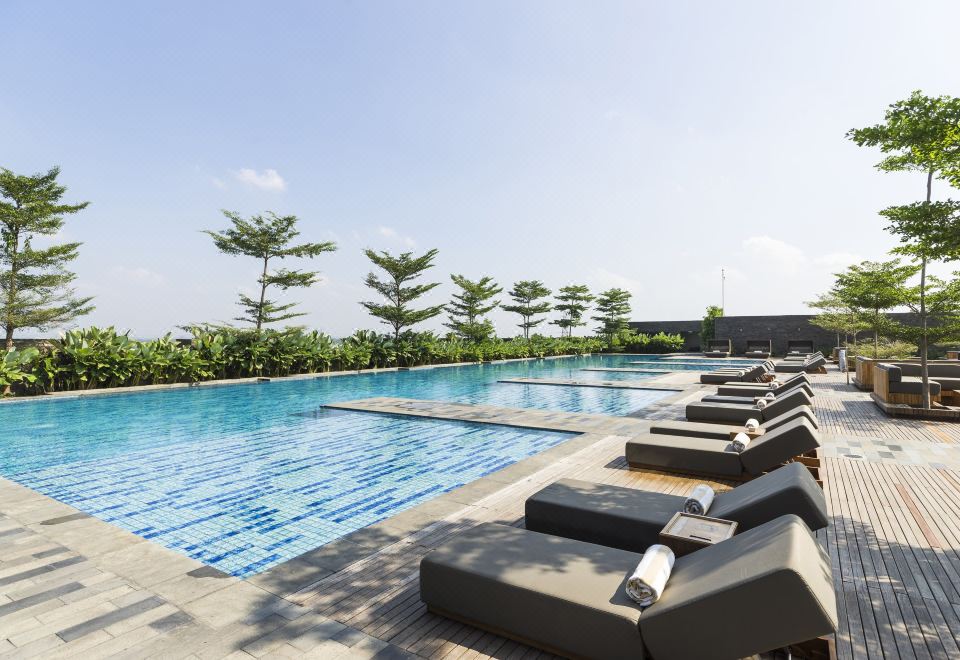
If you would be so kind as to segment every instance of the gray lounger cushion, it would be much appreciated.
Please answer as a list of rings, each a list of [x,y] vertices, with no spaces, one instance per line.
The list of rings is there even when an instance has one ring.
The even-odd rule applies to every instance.
[[[744,657],[835,632],[837,615],[829,560],[799,517],[785,516],[723,542],[677,559],[661,600],[643,611],[624,594],[625,581],[640,560],[641,554],[489,523],[460,534],[427,555],[420,564],[421,599],[435,611],[569,657],[608,659],[678,658],[725,659]],[[784,616],[779,603],[789,603],[790,616]]]
[[[815,428],[804,417],[798,417],[754,439],[742,453],[734,452],[729,442],[721,442],[708,438],[648,433],[628,440],[625,447],[625,455],[630,467],[650,468],[685,474],[699,474],[719,477],[740,478],[749,475],[757,476],[780,465],[797,456],[820,447],[819,437]]]
[[[701,401],[706,402],[753,405],[756,397],[752,395],[726,395],[716,394],[703,396]],[[774,401],[779,398],[785,396],[794,392],[798,393],[798,399],[804,400],[804,405],[812,405],[812,400],[809,394],[800,386],[796,386],[778,394],[775,393],[775,397]]]
[[[762,396],[769,392],[779,395],[797,387],[803,388],[807,392],[808,396],[814,396],[814,393],[805,374],[801,373],[787,379],[776,387],[772,388],[765,384],[725,384],[718,387],[717,394],[728,396]]]
[[[702,422],[678,421],[654,421],[649,429],[650,433],[699,437],[723,440],[729,440],[731,430],[741,430],[743,425],[730,425]],[[798,417],[805,417],[815,429],[820,427],[818,421],[811,407],[800,406],[759,424],[767,432]]]
[[[643,552],[651,545],[659,542],[659,534],[676,512],[682,510],[686,496],[660,493],[569,479],[564,479],[549,485],[527,499],[525,505],[525,527],[530,530],[589,542],[635,552]],[[789,513],[797,515],[814,531],[829,524],[824,494],[806,467],[798,463],[791,463],[716,496],[707,515],[739,522],[738,532],[742,532]]]
[[[810,405],[810,398],[803,391],[793,391],[775,399],[761,410],[753,404],[741,403],[718,403],[707,401],[694,402],[687,405],[686,410],[686,416],[689,421],[698,421],[743,424],[750,418],[754,418],[760,421],[768,420],[801,405]]]

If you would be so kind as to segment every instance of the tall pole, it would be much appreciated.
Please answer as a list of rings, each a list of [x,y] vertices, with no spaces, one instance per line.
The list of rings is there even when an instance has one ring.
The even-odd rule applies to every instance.
[[[721,267],[721,311],[723,312],[725,309],[725,269]]]

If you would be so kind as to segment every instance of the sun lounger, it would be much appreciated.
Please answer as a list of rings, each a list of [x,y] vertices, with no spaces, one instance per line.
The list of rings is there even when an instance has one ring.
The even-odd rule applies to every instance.
[[[809,396],[813,397],[814,393],[805,374],[799,373],[790,377],[773,387],[768,384],[757,384],[737,383],[725,384],[718,387],[717,394],[728,396],[763,396],[769,392],[779,395],[797,387],[802,388]]]
[[[798,390],[786,394],[773,400],[762,409],[753,404],[747,403],[733,403],[707,402],[701,401],[688,404],[686,408],[686,416],[688,421],[696,421],[735,424],[744,424],[749,418],[754,418],[762,422],[773,418],[801,405],[810,405],[810,398],[803,392]]]
[[[683,510],[686,495],[674,495],[568,479],[564,479],[547,486],[525,501],[525,527],[530,530],[641,553],[651,545],[659,542],[659,534],[676,512]],[[717,494],[706,515],[737,522],[740,533],[788,513],[798,515],[813,532],[827,526],[829,520],[823,491],[806,467],[799,463],[791,463],[727,491]]]
[[[625,595],[626,581],[642,558],[640,554],[488,522],[460,534],[425,556],[420,565],[420,596],[431,612],[567,657],[610,660],[688,658],[727,660],[787,646],[834,633],[838,622],[830,562],[802,520],[795,516],[784,516],[717,544],[678,558],[660,600],[644,609]]]
[[[743,425],[726,425],[717,423],[682,421],[654,421],[650,428],[650,433],[689,436],[722,440],[729,440],[731,432],[738,432],[743,430]],[[812,409],[808,406],[799,406],[780,415],[760,423],[760,428],[768,432],[788,422],[801,417],[807,419],[814,428],[819,428],[819,423]]]
[[[820,446],[818,431],[806,419],[799,417],[776,428],[752,440],[743,452],[739,453],[733,450],[730,442],[720,442],[710,438],[648,433],[628,440],[625,449],[625,456],[630,467],[651,469],[686,474],[745,480],[774,469],[793,459],[816,449]]]
[[[740,369],[723,369],[701,374],[700,378],[700,382],[706,384],[723,384],[729,382],[758,382],[767,372],[765,365],[756,365],[756,366]]]
[[[826,359],[821,355],[801,361],[793,362],[786,361],[775,364],[773,369],[777,373],[813,373],[826,367]]]

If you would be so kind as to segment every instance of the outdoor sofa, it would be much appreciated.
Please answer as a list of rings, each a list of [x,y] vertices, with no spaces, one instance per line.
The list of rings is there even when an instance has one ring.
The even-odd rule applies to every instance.
[[[810,406],[810,398],[801,390],[794,390],[774,399],[762,408],[753,403],[700,401],[691,403],[686,406],[686,418],[690,421],[710,422],[732,424],[744,424],[747,420],[754,418],[760,421],[768,420],[800,406]]]
[[[814,342],[810,340],[787,340],[786,355],[794,355],[798,354],[803,355],[809,355],[815,353]]]
[[[920,365],[897,365],[886,363],[879,363],[874,365],[874,394],[884,402],[895,404],[920,405],[922,401],[922,380],[920,376]],[[944,377],[934,377],[930,374],[929,384],[931,401],[940,401],[943,389],[953,391],[960,388],[960,378]],[[916,377],[903,375],[905,371],[909,373],[917,373]]]
[[[525,501],[525,527],[530,530],[590,542],[634,552],[643,552],[651,545],[659,542],[659,533],[677,512],[683,510],[686,496],[653,492],[570,479],[563,479],[547,486]],[[805,466],[799,463],[790,463],[730,490],[717,494],[706,515],[715,518],[737,521],[739,534],[788,513],[799,516],[813,532],[827,526],[829,522],[825,497],[822,489]]]
[[[729,338],[725,340],[709,340],[707,343],[707,349],[704,353],[705,356],[711,358],[728,358],[732,352],[732,342]]]
[[[642,558],[642,554],[493,523],[483,524],[456,536],[425,556],[420,565],[420,596],[430,611],[565,657],[610,660],[660,660],[682,658],[726,660],[750,656],[834,633],[839,624],[829,559],[801,518],[788,514],[722,542],[677,558],[660,600],[644,609],[625,595],[625,583]]]
[[[819,435],[815,427],[805,418],[799,417],[753,439],[741,453],[732,450],[732,443],[711,438],[649,433],[632,438],[626,442],[625,457],[630,467],[656,470],[684,474],[701,475],[724,479],[747,480],[774,469],[785,463],[820,448]]]
[[[772,340],[747,340],[746,347],[745,356],[750,358],[765,359],[769,358],[772,353]]]

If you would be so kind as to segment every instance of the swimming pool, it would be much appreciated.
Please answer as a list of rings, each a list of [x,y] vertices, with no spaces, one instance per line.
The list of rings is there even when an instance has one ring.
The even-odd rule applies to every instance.
[[[97,517],[238,577],[247,577],[565,441],[571,434],[496,426],[350,412],[332,413],[324,404],[379,395],[618,415],[638,410],[672,393],[658,390],[626,390],[498,383],[500,379],[521,377],[576,378],[583,366],[621,366],[630,356],[598,356],[267,382],[15,402],[0,405],[0,428],[9,431],[0,447],[0,474]]]

